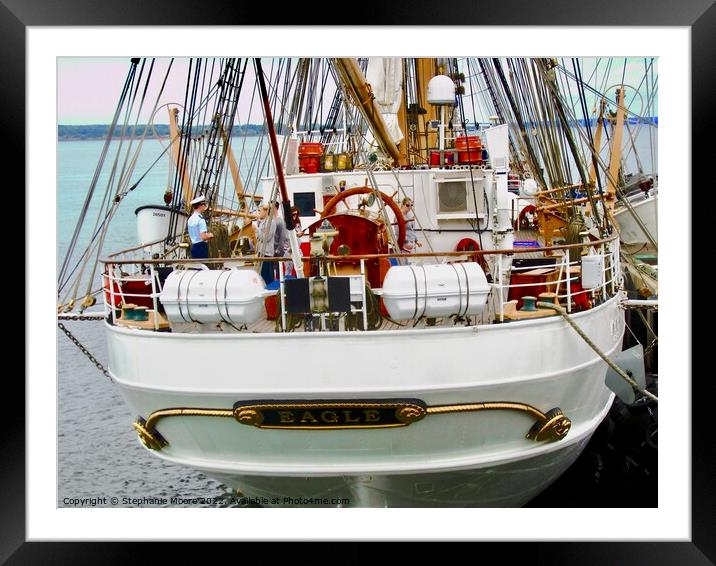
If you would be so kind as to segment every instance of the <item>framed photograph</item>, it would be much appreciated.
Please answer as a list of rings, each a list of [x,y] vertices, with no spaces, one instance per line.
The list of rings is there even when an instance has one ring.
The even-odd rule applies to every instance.
[[[69,559],[78,552],[106,560],[106,552],[82,542],[122,540],[435,540],[436,541],[551,541],[540,545],[520,545],[523,555],[553,562],[578,556],[584,561],[665,563],[676,560],[696,564],[716,559],[709,526],[714,524],[713,443],[707,438],[708,396],[703,380],[691,380],[691,350],[702,338],[690,332],[692,229],[704,224],[691,217],[692,185],[699,177],[693,164],[706,162],[706,146],[695,134],[709,123],[716,10],[707,2],[656,8],[646,4],[638,11],[591,9],[563,1],[559,7],[501,4],[484,12],[477,7],[460,8],[466,16],[438,16],[436,21],[397,21],[398,9],[376,22],[360,21],[356,26],[302,26],[285,21],[290,14],[281,14],[284,21],[261,25],[261,17],[255,7],[232,26],[214,20],[208,5],[176,7],[158,5],[114,12],[78,0],[64,3],[61,11],[49,3],[33,3],[32,7],[7,2],[2,8],[3,42],[7,51],[25,56],[7,59],[8,82],[3,94],[9,111],[5,113],[6,132],[18,141],[9,150],[8,162],[20,163],[25,139],[26,306],[27,321],[25,411],[11,404],[6,453],[3,516],[5,526],[0,558],[11,563]],[[511,411],[519,415],[518,422],[530,415],[536,422],[521,433],[545,439],[549,434],[581,430],[579,417],[563,416],[557,407],[535,407],[518,395],[503,399],[502,392],[458,402],[439,402],[440,396],[378,394],[391,388],[366,386],[364,398],[339,394],[316,396],[316,400],[301,394],[299,387],[282,396],[266,396],[258,385],[230,403],[219,395],[228,382],[214,377],[219,372],[211,360],[221,354],[207,338],[208,326],[223,326],[225,342],[257,322],[242,310],[230,310],[228,301],[218,315],[194,310],[186,317],[166,293],[161,311],[147,294],[149,303],[143,308],[143,288],[170,288],[174,271],[159,272],[167,255],[146,246],[153,238],[139,236],[148,253],[138,272],[131,271],[122,257],[110,262],[111,268],[92,275],[121,273],[118,290],[110,285],[97,293],[88,286],[85,298],[93,294],[110,307],[96,309],[99,321],[70,323],[58,319],[58,312],[72,311],[61,304],[59,286],[81,286],[70,275],[73,270],[95,269],[91,254],[99,254],[93,247],[75,264],[63,263],[65,250],[74,245],[76,217],[93,210],[83,195],[70,194],[63,184],[75,174],[83,175],[84,188],[102,190],[107,177],[98,167],[95,178],[88,177],[86,162],[107,160],[109,177],[117,176],[117,191],[107,193],[107,219],[114,214],[110,199],[125,199],[134,204],[128,217],[120,222],[134,222],[143,207],[155,223],[157,214],[170,213],[176,237],[169,245],[197,264],[205,240],[206,246],[220,246],[223,237],[238,251],[250,226],[260,235],[246,236],[246,250],[262,250],[261,204],[267,204],[267,213],[278,218],[285,212],[272,204],[298,204],[298,220],[306,232],[304,256],[400,255],[401,249],[420,257],[423,235],[445,238],[461,222],[475,231],[497,232],[498,205],[507,210],[488,181],[507,171],[509,153],[505,152],[502,172],[497,134],[499,123],[521,120],[522,125],[509,134],[528,132],[522,154],[535,174],[513,181],[523,183],[513,194],[523,196],[525,178],[547,188],[555,173],[548,160],[531,154],[542,150],[549,133],[529,125],[539,111],[564,124],[580,120],[591,127],[589,137],[602,134],[598,125],[629,119],[636,130],[641,119],[657,120],[663,130],[645,165],[639,160],[640,173],[658,164],[658,180],[670,185],[662,192],[662,297],[659,311],[668,318],[661,326],[659,363],[666,377],[659,388],[659,402],[666,405],[662,420],[662,456],[646,474],[658,475],[658,496],[641,500],[638,484],[633,493],[619,492],[626,499],[604,507],[588,497],[564,499],[564,508],[549,500],[550,495],[535,499],[537,491],[524,501],[501,492],[492,503],[475,500],[467,509],[422,508],[422,505],[402,499],[402,504],[388,504],[389,479],[381,480],[379,486],[371,475],[352,474],[364,489],[350,489],[350,496],[364,497],[362,506],[391,508],[359,516],[346,508],[325,519],[335,510],[282,508],[264,511],[276,494],[254,475],[247,484],[236,483],[211,459],[214,446],[206,439],[222,432],[229,421],[235,427],[252,427],[246,438],[257,443],[255,454],[269,454],[256,434],[272,433],[274,453],[291,451],[292,438],[324,434],[324,451],[330,453],[332,435],[339,427],[354,435],[366,454],[371,443],[358,437],[362,430],[383,427],[390,432],[421,426],[444,419],[431,434],[448,442],[452,417],[481,411],[495,415]],[[476,96],[489,100],[483,90],[493,86],[495,108],[511,112],[508,120],[498,115],[447,121],[439,110],[451,104],[428,94],[435,106],[426,112],[434,120],[421,119],[416,104],[414,124],[425,129],[424,158],[390,154],[400,144],[385,143],[377,125],[375,138],[363,135],[374,150],[351,151],[347,141],[328,152],[325,124],[336,114],[333,134],[343,129],[348,139],[348,111],[340,118],[343,103],[319,90],[323,79],[332,73],[351,78],[352,67],[337,65],[318,70],[319,58],[364,58],[362,73],[369,73],[368,57],[444,58],[443,61],[464,60],[464,68],[439,68],[449,78],[474,72],[492,79],[464,87]],[[354,282],[337,278],[348,273],[321,267],[291,256],[291,261],[273,261],[271,282],[262,268],[256,300],[267,328],[293,323],[303,331],[343,332],[347,337],[368,329],[367,303],[370,301],[360,279],[357,298]],[[298,136],[293,166],[283,159],[287,184],[276,168],[277,181],[263,185],[263,195],[244,195],[240,178],[248,168],[241,161],[247,147],[225,142],[225,128],[249,130],[255,124],[271,123],[263,166],[279,155],[288,130]],[[615,112],[590,122],[587,114],[598,108],[597,92],[583,94],[584,115],[576,103],[561,111],[558,97],[549,98],[550,76],[563,87],[577,89],[579,74],[603,73],[603,91],[613,90],[609,73],[596,60],[624,76],[639,67],[633,78],[638,84],[620,119]],[[315,131],[305,118],[290,125],[281,124],[284,115],[271,117],[262,101],[289,91],[290,74],[282,68],[261,68],[279,57],[314,57],[316,84],[306,83],[303,91],[314,96]],[[433,200],[423,198],[418,188],[382,203],[359,194],[365,184],[365,195],[376,197],[370,186],[383,186],[374,179],[376,166],[368,166],[354,183],[343,158],[368,163],[405,159],[403,170],[415,174],[426,171],[438,189]],[[129,176],[121,186],[121,169],[125,164],[111,152],[125,140],[129,143],[161,143],[158,155],[175,161],[160,173],[152,171],[156,185],[165,188],[157,194],[157,206],[137,200],[135,191],[145,177]],[[320,213],[318,204],[350,203],[348,192],[367,226],[371,205],[378,210],[370,228],[401,224],[400,242],[384,242],[384,248],[358,248],[364,242],[339,240],[346,219]],[[154,353],[168,352],[160,336],[155,345],[131,350],[144,323],[159,336],[165,328],[176,332],[185,322],[188,326],[204,324],[201,349],[176,351],[176,359],[164,363]],[[135,393],[145,385],[157,396],[175,386],[169,377],[182,365],[205,373],[215,386],[199,393],[206,402],[181,405],[182,390],[169,394],[158,404],[141,401]],[[214,74],[223,77],[217,84],[257,83],[252,100],[254,114],[221,124],[210,116],[233,115],[231,95],[208,100]],[[565,316],[607,307],[607,282],[599,292],[573,288],[570,282]],[[173,455],[181,452],[182,426],[166,424],[186,419],[190,407],[202,421],[207,437],[200,428],[186,435],[188,447],[193,441],[203,445],[192,457],[192,468],[182,468]],[[196,144],[215,145],[226,163],[225,169],[213,171],[200,157],[190,157],[189,141],[185,147],[175,141],[179,131],[192,132]],[[455,317],[454,313],[430,307],[426,298],[424,323],[452,315],[450,325],[460,320],[467,328],[481,317],[505,322],[504,304],[485,316],[481,310]],[[316,372],[285,340],[266,363],[285,365],[285,372]],[[234,219],[227,229],[216,226],[219,211],[227,212],[229,201],[212,192],[220,177],[228,184],[233,176],[233,219],[248,218],[244,224]],[[286,274],[299,278],[307,271],[300,301],[292,295],[292,304],[301,311],[281,313]],[[387,319],[410,320],[405,307],[391,302],[384,272],[375,271]],[[485,179],[481,203],[469,203],[470,192],[458,187],[466,172],[477,171]],[[530,220],[530,214],[515,196],[508,231]],[[401,446],[387,442],[381,453],[390,453],[392,461],[410,459],[410,440]],[[148,118],[139,119],[138,107],[154,95],[150,88],[166,88],[173,98],[146,102]],[[119,132],[113,147],[86,124],[103,124]],[[120,330],[110,349],[93,328],[106,324]],[[510,295],[518,309],[512,315],[517,322],[529,315],[529,299]],[[567,135],[556,143],[566,154],[588,141]],[[330,175],[336,186],[330,195],[317,180],[316,188],[304,179]],[[224,277],[223,273],[244,273],[241,269],[202,269],[199,278]],[[151,131],[136,142],[129,141],[132,120]],[[402,244],[410,235],[411,226],[399,218],[417,219],[419,226],[412,248]],[[190,187],[176,181],[183,166],[197,172]],[[118,237],[118,250],[136,245],[134,225],[127,228],[128,240]],[[523,476],[554,461],[535,461],[513,473]],[[312,447],[290,456],[307,470]],[[227,371],[241,373],[241,359],[222,361]],[[604,412],[595,406],[593,414],[607,415],[612,397],[605,395]],[[538,76],[545,79],[545,89],[528,92]],[[457,424],[464,443],[477,434]],[[405,349],[405,358],[422,360],[419,349]],[[479,158],[471,151],[471,140],[482,138]],[[588,293],[591,303],[582,305],[571,293]],[[528,239],[514,238],[514,249],[529,248]],[[435,487],[432,481],[410,484],[427,492]],[[370,111],[355,109],[355,116],[370,123]],[[263,301],[276,278],[272,307]],[[559,288],[549,279],[540,280],[545,292]],[[360,104],[360,87],[344,95]],[[589,169],[574,174],[586,188]],[[151,274],[137,286],[128,286],[126,280]],[[350,347],[335,360],[351,364]],[[290,242],[284,248],[287,258],[302,241]],[[532,63],[514,66],[505,62],[532,57]],[[294,222],[287,206],[283,224],[290,229]],[[128,293],[134,300],[115,301],[115,293]],[[451,253],[465,252],[456,242],[448,242]],[[498,277],[485,278],[485,296]],[[208,221],[198,227],[194,238],[195,214]],[[585,188],[578,196],[585,202],[594,196]],[[56,257],[57,277],[46,275]],[[152,370],[143,372],[133,368],[146,361]],[[465,113],[477,110],[478,101],[463,107]],[[204,115],[193,124],[181,115]],[[511,426],[494,420],[495,431]],[[656,429],[652,432],[653,455],[656,457]],[[174,442],[180,452],[161,449]],[[163,419],[165,436],[154,426]],[[476,169],[475,158],[490,164]],[[333,322],[335,311],[349,313]],[[580,263],[586,288],[586,262]],[[116,557],[121,560],[125,550],[116,547]],[[82,292],[71,293],[73,300],[82,300]],[[616,336],[618,324],[606,322]],[[143,81],[154,72],[152,87]],[[75,541],[58,547],[51,541]],[[609,152],[593,156],[595,164]],[[590,219],[596,235],[600,224]],[[379,97],[374,89],[367,91],[371,98]],[[291,178],[305,175],[291,187]],[[479,245],[489,256],[489,244]],[[262,465],[272,467],[271,455]],[[455,141],[446,141],[448,128]],[[600,257],[610,265],[607,251]],[[497,273],[491,259],[487,269]],[[320,379],[332,383],[328,372]],[[373,277],[371,270],[357,276]],[[18,124],[26,116],[26,129]],[[566,323],[564,333],[574,332]],[[577,487],[589,491],[589,483]]]

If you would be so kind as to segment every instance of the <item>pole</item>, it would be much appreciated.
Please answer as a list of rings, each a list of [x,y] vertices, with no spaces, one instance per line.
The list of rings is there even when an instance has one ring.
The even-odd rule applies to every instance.
[[[274,126],[271,109],[260,58],[255,58],[256,73],[258,78],[270,140],[276,175],[278,179],[282,202],[285,225],[289,235],[292,258],[297,277],[303,277],[303,265],[299,251],[299,246],[291,211],[291,204],[286,186],[282,163]]]

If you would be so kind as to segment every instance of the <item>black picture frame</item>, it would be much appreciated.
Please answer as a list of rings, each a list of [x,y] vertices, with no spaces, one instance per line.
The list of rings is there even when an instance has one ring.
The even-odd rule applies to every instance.
[[[531,25],[600,26],[682,26],[691,28],[691,60],[692,116],[699,120],[692,120],[692,169],[696,171],[696,164],[711,164],[709,128],[714,124],[713,96],[714,89],[716,10],[712,0],[688,0],[669,3],[640,0],[626,4],[612,0],[587,5],[567,0],[528,3],[517,0],[505,0],[484,6],[463,1],[452,4],[448,10],[438,10],[434,3],[401,2],[377,17],[362,10],[351,21],[351,25]],[[262,6],[215,1],[177,3],[164,0],[144,3],[137,0],[98,3],[91,0],[49,1],[4,0],[0,7],[0,43],[6,80],[0,94],[4,111],[0,116],[5,137],[14,141],[6,151],[6,163],[24,163],[25,138],[25,35],[27,26],[202,25],[262,25],[267,17]],[[496,552],[509,554],[512,560],[527,558],[536,563],[623,564],[713,564],[716,559],[716,448],[707,422],[711,417],[709,380],[682,376],[669,376],[692,386],[692,533],[691,542],[644,542],[490,543]],[[142,558],[124,544],[26,542],[25,481],[25,422],[24,387],[7,372],[4,387],[13,387],[7,406],[0,462],[0,483],[2,526],[0,533],[0,563],[14,564],[126,562]],[[303,10],[304,4],[297,3],[271,15],[271,24],[315,25]],[[692,296],[709,297],[706,279],[693,279]],[[705,333],[692,329],[693,353],[705,346]],[[15,166],[14,187],[24,186],[24,168]],[[178,546],[166,549],[165,560],[172,560],[182,549]],[[694,228],[703,225],[696,213],[692,215]],[[544,520],[569,520],[564,517],[546,516]],[[311,12],[321,13],[321,6],[313,3]],[[219,21],[226,14],[233,14],[231,22]],[[362,548],[356,556],[369,554],[371,549]],[[694,206],[693,213],[705,212]],[[48,375],[48,388],[54,385]]]

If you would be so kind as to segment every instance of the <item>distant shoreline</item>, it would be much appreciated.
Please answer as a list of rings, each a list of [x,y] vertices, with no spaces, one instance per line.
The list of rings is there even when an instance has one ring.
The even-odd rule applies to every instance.
[[[106,140],[110,125],[57,125],[57,131],[58,141]],[[233,127],[231,137],[244,136],[250,137],[264,135],[266,130],[263,124],[247,124]],[[144,139],[169,138],[169,126],[165,124],[158,124],[153,126]],[[136,129],[137,134],[132,136],[133,129],[129,128],[130,135],[120,137],[121,127],[115,128],[115,139],[129,139],[142,135],[147,125],[138,125]],[[640,120],[633,118],[628,119],[630,124],[636,124],[638,120],[644,123],[652,123],[658,125],[658,116],[645,117]],[[207,131],[207,127],[195,127],[193,130],[194,136],[198,136]],[[575,122],[584,127],[586,121],[580,119]],[[595,127],[596,119],[589,119],[590,125]],[[314,128],[314,132],[319,131]]]
[[[105,140],[110,130],[110,125],[57,125],[57,137],[59,141]],[[265,130],[264,125],[248,124],[247,125],[235,126],[232,131],[231,137],[242,136],[257,136],[263,134]],[[136,137],[141,137],[148,126],[143,124],[133,128],[128,128],[124,136],[120,135],[123,129],[119,126],[115,128],[114,139],[130,139]],[[169,126],[165,124],[156,124],[148,129],[145,139],[169,138]],[[207,127],[194,127],[193,135],[198,136],[207,131]]]

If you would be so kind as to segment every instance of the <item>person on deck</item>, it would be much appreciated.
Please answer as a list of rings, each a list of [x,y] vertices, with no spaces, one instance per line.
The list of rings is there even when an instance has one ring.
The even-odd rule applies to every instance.
[[[291,207],[291,212],[297,237],[299,240],[303,236],[305,232],[302,227],[300,220],[300,209],[296,206]]]
[[[415,251],[417,247],[421,247],[422,245],[417,239],[415,228],[415,217],[413,209],[413,201],[408,197],[406,197],[402,200],[400,209],[406,222],[406,234],[404,243],[401,251],[407,253],[411,253]]]
[[[258,211],[258,217],[256,226],[257,244],[257,255],[264,257],[274,257],[274,244],[276,229],[276,223],[271,220],[268,215],[269,209],[269,204],[260,204]],[[263,261],[261,264],[261,275],[267,286],[275,280],[275,262]]]
[[[274,245],[274,257],[285,257],[290,249],[290,243],[285,221],[283,215],[281,214],[282,210],[278,202],[274,202],[274,222],[276,229],[275,228]],[[275,267],[275,279],[279,279],[279,262],[276,262]]]
[[[187,227],[191,243],[191,258],[209,258],[208,242],[214,235],[209,231],[203,214],[208,208],[206,201],[205,196],[201,195],[191,201],[193,212],[187,223]]]

